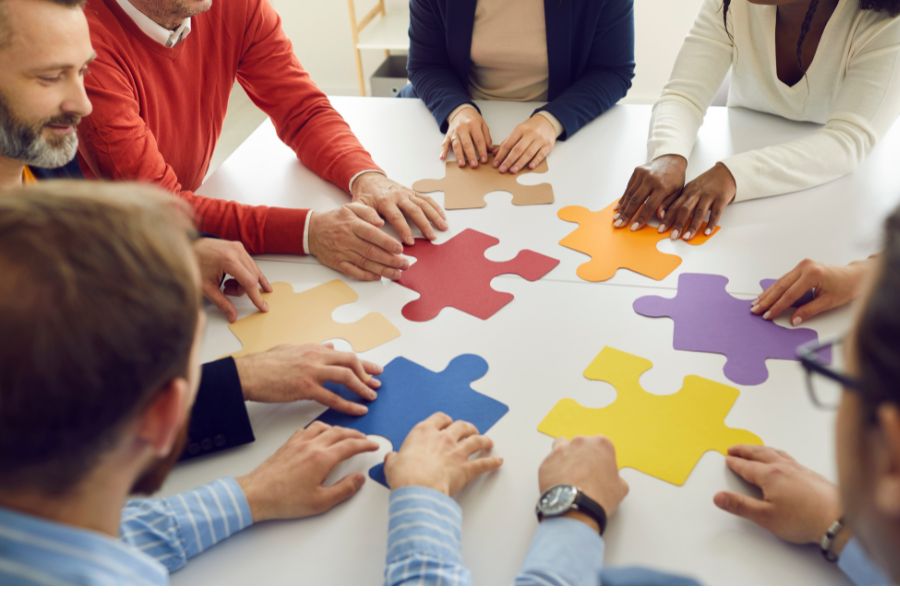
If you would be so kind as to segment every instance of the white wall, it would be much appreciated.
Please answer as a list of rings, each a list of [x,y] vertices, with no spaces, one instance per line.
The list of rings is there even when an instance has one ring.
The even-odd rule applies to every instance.
[[[333,95],[357,95],[358,90],[349,22],[347,1],[342,0],[270,0],[283,17],[285,29],[292,40],[300,60],[323,89]],[[637,36],[636,56],[638,66],[636,79],[628,100],[635,102],[653,102],[667,79],[681,42],[689,29],[703,0],[635,0]],[[377,66],[383,57],[382,53],[372,51],[363,55],[368,76]],[[359,15],[375,4],[373,0],[356,0]],[[389,9],[403,6],[405,0],[388,0]]]

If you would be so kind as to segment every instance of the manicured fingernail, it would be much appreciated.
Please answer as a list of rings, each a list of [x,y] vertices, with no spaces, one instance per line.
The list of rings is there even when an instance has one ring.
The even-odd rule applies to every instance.
[[[371,377],[369,381],[369,384],[374,387],[381,387],[382,383],[381,381],[373,377]]]
[[[803,324],[803,319],[799,316],[795,316],[792,320],[792,323],[794,327],[799,326],[802,322]]]
[[[666,213],[666,211],[664,210],[660,210],[659,213],[659,218],[664,218]]]
[[[671,234],[670,236],[671,240],[678,240],[680,236],[680,231],[677,229],[673,229]]]
[[[768,311],[764,313],[763,318],[765,320],[771,320],[771,311]]]
[[[636,222],[634,223],[633,223],[630,229],[632,230],[630,231],[637,231],[640,227],[640,223]]]
[[[663,224],[658,227],[658,233],[664,233],[666,230],[666,225]]]
[[[684,236],[684,240],[687,241],[691,239],[693,237],[694,233],[689,231]]]
[[[267,302],[264,301],[262,304],[263,304],[263,311],[267,311],[269,310],[269,306]]]
[[[621,216],[622,215],[618,212],[616,212],[613,217],[615,221],[616,220],[619,220]]]
[[[707,228],[705,231],[705,235],[710,236],[708,235],[712,235],[713,230],[711,229],[713,228]]]
[[[622,227],[624,224],[624,223],[623,219],[619,218],[614,222],[614,226],[618,228]]]

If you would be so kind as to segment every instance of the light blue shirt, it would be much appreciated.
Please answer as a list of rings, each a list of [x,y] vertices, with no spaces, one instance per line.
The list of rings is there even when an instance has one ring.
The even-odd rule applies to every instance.
[[[445,495],[427,488],[409,487],[393,491],[390,500],[387,563],[385,574],[385,585],[472,585],[471,574],[461,560],[461,534],[462,512],[457,503]],[[640,568],[603,568],[604,542],[591,527],[571,519],[547,519],[539,525],[523,565],[515,580],[516,585],[697,585],[697,580]],[[859,585],[878,585],[890,582],[864,553],[854,539],[845,547],[838,565],[853,582]]]
[[[184,566],[189,559],[252,524],[252,517],[245,495],[234,479],[221,479],[200,488],[165,499],[130,501],[123,510],[120,539],[7,510],[0,509],[0,585],[167,585],[168,575]]]

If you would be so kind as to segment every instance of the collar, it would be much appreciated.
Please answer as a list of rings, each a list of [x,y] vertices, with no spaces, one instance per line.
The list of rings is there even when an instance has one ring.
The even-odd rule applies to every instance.
[[[187,18],[173,31],[163,27],[151,19],[139,10],[128,0],[116,0],[119,5],[124,11],[145,34],[153,40],[162,45],[168,48],[173,48],[187,38],[191,31],[192,22],[191,18]]]
[[[23,184],[27,185],[31,184],[36,183],[37,180],[34,174],[28,166],[24,167],[22,181],[23,179]]]

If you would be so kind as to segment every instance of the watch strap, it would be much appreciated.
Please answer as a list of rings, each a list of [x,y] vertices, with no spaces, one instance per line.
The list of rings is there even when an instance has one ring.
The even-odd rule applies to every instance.
[[[834,551],[833,547],[836,538],[843,529],[845,525],[843,516],[832,524],[823,536],[820,542],[820,549],[823,556],[828,562],[835,563],[839,560],[839,556]]]
[[[579,489],[573,504],[573,509],[577,510],[593,519],[598,524],[599,530],[599,535],[603,535],[607,526],[607,514],[603,507],[580,490]]]

